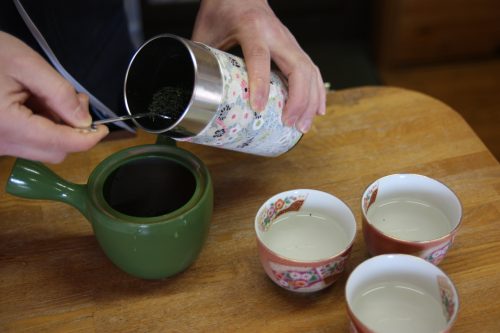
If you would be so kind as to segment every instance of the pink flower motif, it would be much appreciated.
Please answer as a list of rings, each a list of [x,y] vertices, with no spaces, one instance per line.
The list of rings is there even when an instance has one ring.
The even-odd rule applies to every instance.
[[[215,120],[215,121],[217,125],[221,128],[226,129],[226,126],[222,120],[218,119]]]
[[[303,280],[307,281],[311,279],[312,278],[312,274],[308,273],[303,273],[301,277]]]
[[[293,281],[293,287],[296,289],[300,288],[305,287],[308,285],[307,281],[301,280],[296,280],[298,281]]]
[[[284,200],[280,199],[279,199],[275,202],[275,206],[277,210],[280,210],[285,204]]]
[[[249,96],[249,90],[247,82],[244,80],[242,80],[240,84],[242,91],[242,96],[244,100],[248,100]]]
[[[271,207],[267,212],[267,216],[271,218],[275,213],[275,211],[274,207]]]
[[[287,281],[283,280],[279,280],[280,285],[284,286],[285,287],[289,287],[289,283]]]
[[[449,248],[451,247],[452,241],[450,241],[447,243],[442,247],[434,251],[426,257],[424,258],[428,261],[436,265],[440,263],[446,254]]]

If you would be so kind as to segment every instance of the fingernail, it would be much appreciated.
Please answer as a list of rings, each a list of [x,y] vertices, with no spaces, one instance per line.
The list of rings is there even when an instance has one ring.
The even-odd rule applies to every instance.
[[[109,130],[107,126],[103,125],[98,125],[98,127],[92,127],[80,128],[76,128],[77,131],[83,134],[88,134],[100,132],[105,132],[106,136],[109,132]]]
[[[108,135],[109,133],[109,128],[105,125],[101,125],[98,127],[102,127],[103,129],[101,130],[105,132],[105,135]]]
[[[303,133],[305,134],[306,133],[309,131],[312,123],[311,120],[305,120],[298,125],[298,130]]]
[[[73,111],[73,115],[75,119],[79,122],[77,126],[84,127],[91,125],[92,119],[89,112],[83,108],[82,104],[79,104],[77,108]]]
[[[90,128],[76,128],[77,131],[82,134],[88,134],[88,133],[97,131],[96,129]]]

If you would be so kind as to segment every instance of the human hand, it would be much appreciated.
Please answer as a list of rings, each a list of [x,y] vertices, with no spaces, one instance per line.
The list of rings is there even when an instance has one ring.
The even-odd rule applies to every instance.
[[[202,0],[193,31],[192,39],[225,51],[236,44],[241,46],[249,74],[250,99],[252,108],[257,111],[263,110],[268,100],[271,58],[288,80],[289,92],[289,97],[283,111],[283,122],[289,126],[294,126],[299,130],[304,133],[310,129],[314,116],[325,114],[326,101],[324,84],[319,69],[302,49],[290,32],[277,18],[265,0]]]
[[[92,120],[89,111],[88,96],[76,93],[73,87],[50,66],[40,55],[16,38],[6,33],[0,31],[0,155],[9,155],[47,162],[58,163],[62,161],[68,153],[88,150],[100,141],[109,132],[106,126],[100,126],[95,132],[89,131],[83,131],[75,128],[89,126]],[[67,125],[61,123],[63,120]]]

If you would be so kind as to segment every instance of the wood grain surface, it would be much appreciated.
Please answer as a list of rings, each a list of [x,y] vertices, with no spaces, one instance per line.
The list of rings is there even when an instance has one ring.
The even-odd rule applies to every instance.
[[[92,233],[91,226],[77,210],[61,203],[19,199],[2,192],[0,198],[0,332],[236,332],[348,332],[344,295],[344,286],[349,273],[368,256],[361,233],[360,198],[366,186],[381,175],[409,172],[423,174],[444,182],[457,193],[464,207],[463,221],[454,245],[440,266],[454,281],[459,291],[461,304],[453,332],[500,332],[500,165],[462,118],[448,106],[423,94],[396,88],[379,88],[365,87],[329,93],[327,115],[316,118],[313,128],[292,151],[277,158],[265,158],[186,143],[178,145],[195,153],[208,165],[214,181],[215,199],[214,213],[208,239],[198,260],[182,274],[160,281],[146,281],[131,277],[119,270],[105,257]],[[273,284],[265,274],[259,262],[253,226],[254,215],[261,204],[273,194],[295,188],[311,188],[328,192],[338,197],[350,206],[358,221],[358,231],[351,258],[341,279],[323,291],[308,295],[293,294]],[[62,164],[49,166],[68,181],[84,183],[93,168],[107,156],[123,148],[155,141],[155,136],[140,132],[137,137],[101,143],[89,152],[70,155]],[[0,160],[0,186],[4,187],[14,159],[3,156]]]
[[[453,108],[460,113],[497,159],[500,162],[500,97],[498,93],[500,85],[500,56],[496,59],[457,62],[420,66],[412,66],[397,68],[380,68],[380,76],[385,85],[397,86],[422,92],[439,99]]]

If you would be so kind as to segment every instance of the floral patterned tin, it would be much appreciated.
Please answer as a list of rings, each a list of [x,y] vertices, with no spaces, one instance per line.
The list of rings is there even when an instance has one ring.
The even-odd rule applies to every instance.
[[[282,121],[282,112],[287,99],[287,83],[279,72],[271,71],[269,98],[264,110],[258,113],[251,108],[248,75],[244,60],[228,53],[173,35],[161,35],[148,41],[139,49],[129,65],[125,85],[125,103],[130,114],[144,113],[156,93],[166,86],[173,86],[191,95],[180,105],[182,109],[178,116],[169,121],[158,119],[139,119],[134,122],[149,132],[162,133],[179,141],[184,141],[269,157],[281,155],[295,146],[303,134],[293,127],[285,126]]]

